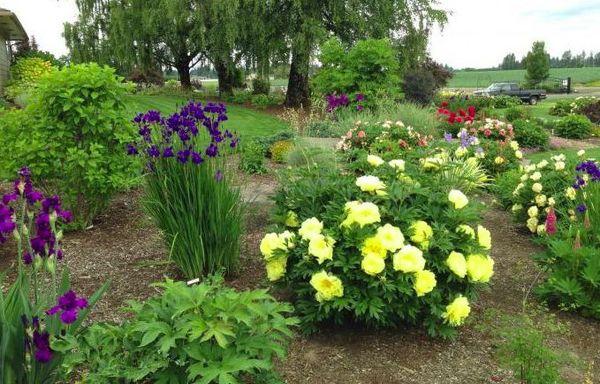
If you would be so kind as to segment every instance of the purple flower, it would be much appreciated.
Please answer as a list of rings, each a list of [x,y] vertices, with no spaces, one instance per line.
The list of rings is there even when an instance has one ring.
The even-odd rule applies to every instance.
[[[446,142],[451,142],[453,138],[452,134],[451,133],[445,132],[444,134],[444,138]]]
[[[46,312],[50,317],[60,312],[60,317],[61,321],[65,324],[71,324],[76,321],[79,310],[83,309],[88,307],[88,303],[86,298],[81,297],[77,297],[74,291],[70,290],[58,299],[58,304]]]
[[[582,214],[586,212],[587,208],[585,204],[581,204],[576,207],[578,208],[576,208],[579,213]]]
[[[217,182],[221,182],[222,181],[224,176],[221,170],[218,170],[215,175],[215,179]]]
[[[357,93],[355,97],[355,100],[358,102],[363,101],[365,97],[364,94],[360,93]]]
[[[359,105],[356,106],[356,109],[357,111],[361,111],[365,108],[363,106],[359,104]]]
[[[35,348],[34,357],[38,362],[45,363],[49,362],[52,358],[52,352],[50,348],[49,336],[49,332],[42,332],[41,334],[37,328],[33,333],[33,344]]]
[[[170,158],[175,156],[174,153],[173,149],[172,147],[168,147],[164,149],[163,154],[163,158]]]
[[[218,154],[218,146],[213,143],[211,143],[207,148],[205,152],[208,157],[216,157]]]
[[[127,144],[127,154],[130,155],[137,155],[138,153],[138,151],[136,147],[132,144]]]
[[[25,252],[23,255],[23,261],[25,265],[29,265],[33,262],[33,258],[31,254],[29,252]]]
[[[178,151],[177,156],[178,161],[182,164],[188,163],[187,162],[190,155],[190,151],[186,149],[187,150],[184,150]]]
[[[159,157],[160,155],[160,151],[156,145],[152,145],[149,149],[148,147],[147,153],[150,157],[155,158]]]
[[[191,157],[192,163],[196,164],[197,165],[202,163],[203,161],[203,159],[200,154],[194,151],[191,152]]]

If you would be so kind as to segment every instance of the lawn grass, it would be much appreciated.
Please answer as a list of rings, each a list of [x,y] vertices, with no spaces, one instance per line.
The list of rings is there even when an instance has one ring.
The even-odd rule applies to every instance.
[[[478,70],[474,71],[455,71],[453,78],[449,81],[448,88],[484,88],[495,82],[520,82],[524,81],[525,74],[525,70]],[[584,68],[554,68],[550,69],[550,77],[559,78],[564,78],[571,77],[574,84],[579,84],[588,83],[600,80],[600,67],[588,67]]]
[[[254,137],[271,135],[289,128],[288,124],[281,120],[269,114],[240,106],[228,105],[227,107],[229,120],[222,124],[225,128],[236,132],[242,137]],[[157,96],[139,95],[127,95],[126,99],[128,114],[132,118],[138,113],[153,109],[157,110],[164,114],[174,113],[176,109],[188,101],[186,98],[179,96],[173,96],[161,95]]]
[[[571,160],[574,160],[578,159],[577,152],[579,151],[576,149],[558,149],[554,150],[534,153],[527,155],[526,158],[533,162],[538,162],[542,160],[542,159],[546,159],[552,156],[560,154],[565,154],[566,157]],[[589,158],[600,159],[600,147],[595,148],[587,149],[586,150],[585,158]]]

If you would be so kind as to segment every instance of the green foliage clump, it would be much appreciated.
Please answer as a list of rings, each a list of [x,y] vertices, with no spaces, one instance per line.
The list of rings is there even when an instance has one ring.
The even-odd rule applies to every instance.
[[[500,109],[513,107],[517,106],[522,105],[522,103],[521,99],[515,96],[501,95],[497,95],[499,96],[492,96],[491,98],[493,103],[493,107],[497,109]]]
[[[254,174],[261,174],[266,173],[267,170],[264,163],[265,155],[265,149],[258,143],[254,140],[250,140],[242,146],[242,150],[240,156],[240,162],[239,166],[241,170],[247,173]]]
[[[435,79],[432,73],[423,69],[417,69],[406,72],[403,81],[403,91],[407,100],[422,105],[426,105],[432,102],[437,89]]]
[[[274,372],[273,361],[275,357],[283,358],[297,320],[288,316],[292,310],[291,305],[279,303],[264,290],[238,292],[230,288],[224,287],[220,278],[213,278],[198,285],[188,286],[183,282],[168,281],[154,285],[161,290],[160,294],[141,303],[133,301],[127,309],[132,317],[120,325],[94,324],[77,339],[71,337],[73,350],[65,364],[70,370],[81,369],[87,382],[100,383],[114,383],[124,379],[133,382],[187,383],[241,383],[246,378],[255,379],[257,375],[268,375],[275,379],[278,375]]]
[[[50,73],[55,69],[50,62],[37,57],[26,57],[18,60],[11,68],[11,79],[5,90],[5,94],[8,99],[14,101],[24,97],[28,98],[30,93],[42,77]]]
[[[268,79],[269,78],[264,78],[256,77],[252,82],[252,93],[256,95],[260,94],[265,95],[269,95],[270,91],[270,83]]]
[[[586,116],[580,115],[567,115],[559,120],[556,124],[555,133],[558,136],[571,139],[585,139],[590,137],[592,133],[593,124]]]
[[[97,214],[105,208],[114,194],[134,183],[135,165],[125,154],[125,144],[132,139],[133,128],[125,117],[124,86],[120,78],[116,77],[113,69],[92,64],[65,67],[42,78],[32,96],[32,102],[24,111],[5,114],[0,119],[2,134],[0,139],[6,152],[2,157],[3,168],[12,172],[24,165],[29,165],[35,178],[41,182],[45,190],[62,196],[66,207],[74,212],[76,226],[81,227],[89,225]],[[17,126],[10,126],[15,121]]]
[[[550,115],[562,117],[567,115],[571,113],[572,112],[573,104],[571,100],[558,100],[549,110]]]
[[[287,155],[293,150],[294,146],[294,142],[290,140],[281,140],[273,143],[269,149],[269,152],[273,161],[277,163],[283,163],[287,160]]]
[[[525,80],[529,86],[536,86],[548,78],[550,73],[550,57],[545,48],[545,43],[542,41],[537,41],[533,43],[532,49],[523,60],[523,63],[527,71],[525,75]]]
[[[541,126],[532,120],[525,120],[521,118],[513,121],[512,123],[514,130],[514,138],[519,144],[526,148],[546,148],[549,143],[549,133]]]
[[[516,120],[520,119],[524,120],[529,118],[530,116],[530,110],[520,107],[512,106],[514,107],[509,107],[505,112],[505,116],[506,120],[510,122],[514,122]]]
[[[519,184],[522,173],[517,169],[512,169],[512,170],[502,173],[496,177],[491,187],[491,190],[494,194],[501,205],[506,208],[511,206],[513,203],[513,199],[514,197],[513,192],[516,186]]]
[[[359,40],[353,47],[346,49],[338,39],[332,38],[322,45],[319,59],[323,65],[312,80],[314,88],[318,93],[325,95],[336,93],[341,94],[350,94],[361,93],[365,95],[365,102],[369,105],[379,97],[388,96],[397,96],[399,89],[398,62],[395,50],[390,41],[386,39],[373,39]]]
[[[339,137],[340,135],[338,131],[335,128],[334,122],[330,120],[317,120],[315,121],[311,121],[307,123],[304,134],[308,137],[315,137],[326,138]]]
[[[265,136],[260,136],[253,139],[263,148],[265,153],[266,153],[267,157],[271,157],[270,149],[273,144],[279,141],[283,141],[294,140],[295,136],[294,132],[287,130],[281,131],[271,135]]]
[[[268,95],[264,94],[256,94],[252,96],[250,100],[252,105],[260,109],[263,109],[267,107],[272,104],[272,100]]]
[[[578,112],[585,116],[593,123],[597,125],[600,125],[600,100],[595,101],[579,108]]]

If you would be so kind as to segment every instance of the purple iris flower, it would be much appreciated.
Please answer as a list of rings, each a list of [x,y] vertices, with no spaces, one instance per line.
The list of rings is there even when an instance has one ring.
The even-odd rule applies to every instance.
[[[159,157],[160,155],[160,151],[156,145],[152,145],[151,147],[147,149],[147,153],[150,157],[155,158]]]
[[[197,165],[202,163],[203,161],[203,159],[200,154],[194,151],[191,152],[191,157],[192,163],[196,164]]]
[[[218,154],[218,146],[213,143],[211,143],[207,148],[205,152],[208,157],[216,157]]]
[[[356,106],[356,109],[357,111],[361,111],[365,108],[363,106],[359,104],[359,105]]]
[[[579,213],[582,214],[586,212],[587,208],[585,204],[581,204],[576,207],[578,208],[576,208]]]
[[[74,291],[70,290],[58,298],[58,304],[47,311],[47,315],[52,316],[56,314],[60,313],[60,320],[65,324],[70,324],[74,323],[77,319],[78,313],[79,311],[88,307],[88,300],[82,297],[77,297]]]
[[[190,155],[190,151],[186,149],[187,150],[184,150],[178,151],[177,156],[178,161],[183,164],[187,163],[188,159]]]
[[[444,134],[444,138],[446,142],[451,142],[453,138],[452,134],[451,133],[445,132]]]
[[[163,158],[170,158],[175,156],[174,153],[173,149],[172,147],[168,147],[164,149],[163,154]]]
[[[23,255],[23,261],[25,265],[29,265],[33,262],[33,258],[31,254],[29,252],[25,252]]]
[[[364,94],[360,93],[357,93],[355,97],[355,100],[358,102],[363,101],[365,97]]]
[[[127,154],[130,155],[137,155],[138,153],[138,151],[136,147],[132,144],[127,144]]]
[[[215,175],[215,179],[217,182],[221,182],[222,181],[224,176],[221,170],[218,170]]]
[[[49,336],[49,332],[40,332],[37,328],[33,333],[33,344],[35,348],[34,357],[38,362],[45,363],[49,362],[52,358],[52,352],[50,348]]]

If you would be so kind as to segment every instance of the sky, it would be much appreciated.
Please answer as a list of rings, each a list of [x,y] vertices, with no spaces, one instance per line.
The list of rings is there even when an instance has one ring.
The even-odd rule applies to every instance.
[[[594,51],[600,52],[600,0],[440,0],[441,8],[452,11],[448,23],[443,30],[436,29],[433,33],[429,47],[431,55],[436,61],[457,68],[471,67],[480,68],[497,66],[507,53],[515,53],[518,59],[525,55],[535,40],[544,40],[550,54],[557,57],[570,48],[574,53]],[[29,35],[34,35],[41,49],[49,51],[58,56],[68,53],[62,35],[64,22],[76,20],[77,14],[75,0],[0,0],[0,7],[8,9],[16,13]]]

